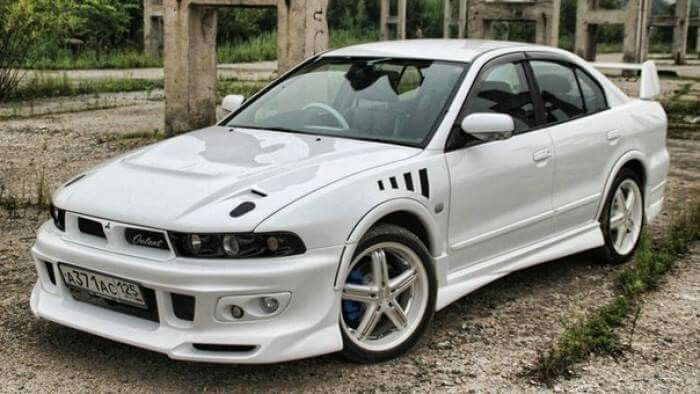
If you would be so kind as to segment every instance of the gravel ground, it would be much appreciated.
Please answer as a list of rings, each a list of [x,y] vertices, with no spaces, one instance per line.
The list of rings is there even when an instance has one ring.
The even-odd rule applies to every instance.
[[[269,366],[240,366],[201,364],[173,361],[162,355],[141,350],[33,318],[27,302],[35,277],[29,254],[36,227],[47,217],[43,209],[29,208],[14,210],[0,208],[0,349],[0,391],[77,391],[81,392],[212,391],[484,391],[650,391],[697,391],[698,329],[698,257],[690,257],[657,292],[649,293],[633,344],[634,351],[623,361],[597,357],[574,369],[577,377],[548,388],[534,384],[518,374],[534,360],[538,352],[546,349],[563,329],[559,320],[577,316],[609,299],[615,268],[599,264],[589,254],[582,254],[541,265],[510,275],[467,296],[437,314],[431,330],[420,347],[403,358],[378,365],[354,365],[335,355]],[[72,175],[143,141],[105,135],[105,130],[115,131],[132,118],[119,108],[70,114],[74,126],[83,121],[83,127],[69,132],[68,126],[52,129],[55,117],[34,117],[45,125],[26,124],[23,128],[7,127],[12,122],[0,122],[0,182],[4,195],[22,201],[35,201],[39,189],[49,190]],[[668,207],[659,223],[667,221],[677,206],[700,192],[700,141],[669,140],[673,165],[668,184]],[[93,124],[94,115],[104,113],[102,121]]]

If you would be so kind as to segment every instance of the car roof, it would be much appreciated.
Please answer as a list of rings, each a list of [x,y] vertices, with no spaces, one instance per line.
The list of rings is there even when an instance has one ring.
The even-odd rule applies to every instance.
[[[323,54],[322,57],[384,57],[411,58],[465,62],[470,62],[480,54],[493,50],[507,48],[525,48],[530,47],[535,48],[536,46],[528,44],[503,41],[467,39],[414,39],[410,40],[384,41],[354,45],[329,51]]]

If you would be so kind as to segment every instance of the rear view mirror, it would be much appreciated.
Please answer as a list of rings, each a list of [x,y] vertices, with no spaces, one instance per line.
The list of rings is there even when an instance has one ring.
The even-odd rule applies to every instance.
[[[466,116],[461,123],[461,127],[464,132],[482,141],[489,141],[504,140],[512,137],[515,127],[513,118],[509,115],[500,113],[476,113]]]
[[[222,101],[222,108],[226,111],[233,112],[239,108],[245,100],[244,96],[240,95],[226,95]]]

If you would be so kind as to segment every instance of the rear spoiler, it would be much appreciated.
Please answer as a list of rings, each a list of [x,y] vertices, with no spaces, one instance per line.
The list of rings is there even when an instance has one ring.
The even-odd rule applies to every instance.
[[[593,66],[599,69],[631,70],[636,71],[641,71],[639,94],[639,98],[643,100],[655,100],[660,93],[660,84],[657,69],[655,63],[652,61],[647,61],[641,64],[621,63],[593,63]]]

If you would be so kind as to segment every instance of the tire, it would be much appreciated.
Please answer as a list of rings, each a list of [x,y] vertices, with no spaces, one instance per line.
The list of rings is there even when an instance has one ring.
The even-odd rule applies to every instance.
[[[627,262],[633,255],[639,243],[645,225],[643,184],[639,175],[630,169],[623,168],[616,177],[606,198],[604,207],[599,219],[605,242],[604,246],[600,247],[596,251],[599,257],[609,264],[621,264]],[[634,206],[630,209],[624,208],[625,212],[621,211],[620,202],[615,201],[620,190],[625,198],[624,202],[626,206],[629,194],[625,195],[625,189],[635,194]],[[621,242],[617,235],[624,230],[629,230],[627,234],[628,239]],[[623,227],[615,226],[619,221],[622,214]]]
[[[381,362],[405,354],[419,342],[430,325],[435,309],[437,282],[431,257],[426,247],[416,235],[401,227],[389,224],[380,224],[370,230],[361,240],[343,282],[340,304],[339,322],[343,341],[342,355],[355,362],[366,363]],[[413,280],[409,282],[409,278],[414,276]],[[376,267],[387,267],[380,270]]]

